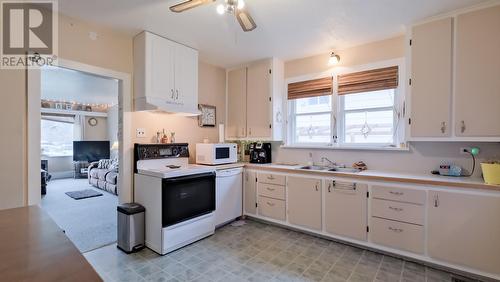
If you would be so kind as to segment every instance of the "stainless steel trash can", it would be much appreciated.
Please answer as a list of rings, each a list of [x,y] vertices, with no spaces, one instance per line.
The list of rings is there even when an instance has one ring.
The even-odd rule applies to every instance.
[[[145,245],[145,209],[142,205],[135,203],[128,203],[117,206],[117,218],[118,238],[117,247],[127,253],[131,253],[142,249]]]

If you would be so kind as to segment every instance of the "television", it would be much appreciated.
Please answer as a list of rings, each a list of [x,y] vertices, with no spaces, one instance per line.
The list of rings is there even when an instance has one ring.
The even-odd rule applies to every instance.
[[[73,161],[83,161],[92,162],[97,161],[103,159],[110,159],[110,141],[73,141]]]

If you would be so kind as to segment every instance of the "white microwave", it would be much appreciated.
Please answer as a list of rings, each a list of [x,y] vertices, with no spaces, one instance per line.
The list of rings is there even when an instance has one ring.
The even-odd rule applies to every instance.
[[[209,143],[197,143],[196,146],[196,164],[213,165],[236,163],[237,161],[237,145],[233,143],[221,143],[217,144]]]

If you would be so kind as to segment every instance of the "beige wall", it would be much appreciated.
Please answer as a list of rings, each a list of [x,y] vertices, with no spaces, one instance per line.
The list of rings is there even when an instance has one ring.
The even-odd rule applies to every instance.
[[[147,112],[134,112],[132,120],[132,131],[135,132],[136,128],[146,128],[146,138],[134,138],[133,143],[148,143],[155,142],[156,132],[164,129],[168,132],[175,131],[176,142],[186,142],[190,144],[190,161],[194,163],[194,158],[195,154],[194,149],[196,143],[201,143],[204,138],[208,138],[211,142],[218,142],[218,127],[199,127],[197,117],[185,117],[171,114]],[[225,80],[226,74],[224,69],[201,62],[199,64],[199,104],[216,105],[216,119],[218,124],[224,122],[225,116]]]
[[[2,160],[0,163],[0,209],[10,208],[24,205],[25,201],[26,185],[26,173],[25,160],[26,156],[25,143],[26,133],[25,129],[26,115],[25,72],[16,70],[0,70],[1,97],[3,106],[0,112],[0,129],[2,133],[2,138],[0,138],[0,153]]]
[[[403,36],[370,43],[342,50],[334,50],[341,58],[338,66],[353,66],[362,65],[374,62],[398,58],[405,57],[405,37]],[[285,63],[285,78],[287,78],[310,74],[320,73],[332,69],[328,64],[328,60],[330,56],[330,53],[326,53],[318,55],[289,61]]]
[[[26,139],[28,134],[26,129],[27,111],[26,105],[27,97],[25,72],[17,70],[0,70],[0,85],[2,85],[1,96],[4,105],[9,105],[0,111],[0,129],[3,133],[0,143],[0,153],[3,161],[0,168],[0,176],[2,180],[0,188],[0,209],[22,206],[27,203],[27,180]],[[59,20],[59,57],[66,59],[127,73],[132,73],[133,66],[132,59],[132,38],[111,30],[60,15]],[[98,36],[97,40],[91,40],[88,32],[96,32]]]
[[[109,140],[108,135],[108,129],[107,118],[105,117],[94,117],[97,121],[97,125],[93,126],[89,125],[88,121],[93,117],[86,116],[85,119],[85,124],[84,135],[83,140],[88,141],[98,141]]]

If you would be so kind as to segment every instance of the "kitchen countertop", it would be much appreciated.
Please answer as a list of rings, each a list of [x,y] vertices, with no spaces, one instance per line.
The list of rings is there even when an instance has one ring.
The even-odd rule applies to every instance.
[[[375,180],[418,184],[444,186],[462,188],[467,188],[500,191],[500,185],[495,185],[485,184],[482,178],[460,177],[451,177],[428,174],[409,173],[368,170],[354,173],[348,172],[339,172],[312,170],[300,169],[298,168],[304,165],[265,164],[258,164],[244,163],[245,168],[256,169],[260,169],[278,172],[289,173],[297,173],[323,176],[342,177],[366,180]]]

